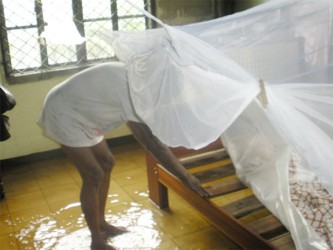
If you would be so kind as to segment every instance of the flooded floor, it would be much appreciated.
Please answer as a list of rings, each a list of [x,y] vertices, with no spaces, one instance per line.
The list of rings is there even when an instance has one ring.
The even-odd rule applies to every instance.
[[[65,157],[4,169],[2,174],[6,198],[0,204],[0,250],[6,250],[27,249],[88,250],[90,245],[90,235],[80,208],[79,196],[81,180],[73,165]],[[117,164],[112,174],[112,178],[106,207],[107,221],[113,225],[126,227],[128,232],[108,240],[110,244],[118,249],[236,249],[236,246],[206,220],[177,196],[170,191],[170,209],[160,210],[149,201],[146,174],[144,152],[135,142],[112,148],[112,150],[117,160]]]

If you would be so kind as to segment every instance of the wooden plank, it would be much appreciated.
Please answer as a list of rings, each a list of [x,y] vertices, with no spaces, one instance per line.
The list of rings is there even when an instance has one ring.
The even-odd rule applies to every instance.
[[[223,207],[224,209],[236,218],[240,218],[241,217],[249,214],[254,211],[256,211],[264,207],[257,198],[253,195],[250,196],[239,200],[238,200]]]
[[[239,179],[235,178],[235,179],[224,181],[221,183],[216,184],[212,186],[209,186],[205,187],[205,190],[210,194],[210,198],[211,198],[223,195],[241,190],[247,188]]]
[[[220,138],[217,138],[216,141],[215,141],[204,147],[200,149],[195,150],[193,149],[188,149],[184,147],[180,147],[170,148],[170,149],[174,154],[176,156],[179,158],[186,156],[201,154],[201,153],[210,151],[223,148],[222,142],[221,142]]]
[[[294,243],[290,233],[289,232],[274,238],[268,241],[276,247],[276,248],[286,250],[295,250],[296,248],[296,247]]]
[[[183,157],[179,159],[185,168],[189,169],[194,167],[203,165],[207,164],[221,160],[229,158],[228,154],[224,148],[223,148],[215,150],[201,153],[202,154],[193,155],[185,157]]]
[[[232,162],[230,158],[229,158],[203,165],[200,165],[195,167],[189,168],[187,169],[189,173],[193,175],[194,174],[201,172],[206,171],[219,167],[226,166],[232,164]]]
[[[193,175],[200,180],[201,183],[203,183],[215,180],[228,176],[235,175],[235,169],[232,163],[227,165],[218,167],[204,171],[195,173]]]
[[[157,174],[157,164],[155,158],[148,152],[146,152],[146,158],[147,174],[148,180],[149,196],[151,201],[156,204],[159,208],[163,209],[169,207],[168,191],[166,187],[162,184],[159,182]]]
[[[247,225],[258,233],[266,239],[270,239],[287,232],[287,230],[283,225],[274,215],[271,214],[267,216],[256,220],[248,224]]]

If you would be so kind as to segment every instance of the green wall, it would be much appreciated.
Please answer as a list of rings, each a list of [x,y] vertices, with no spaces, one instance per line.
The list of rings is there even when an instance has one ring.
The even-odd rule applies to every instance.
[[[258,4],[265,2],[265,0],[236,0],[235,9],[236,12],[241,11],[245,9],[251,8],[252,7]]]
[[[167,24],[172,25],[176,25],[185,24],[207,20],[214,19],[214,0],[160,0],[156,2],[156,14],[161,20]]]

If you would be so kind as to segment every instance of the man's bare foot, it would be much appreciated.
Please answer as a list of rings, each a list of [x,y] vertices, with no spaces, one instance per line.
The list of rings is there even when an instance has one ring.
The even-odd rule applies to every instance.
[[[91,250],[115,250],[117,249],[109,245],[104,241],[102,242],[96,242],[91,244]]]
[[[101,224],[101,229],[103,233],[106,237],[111,237],[115,236],[128,232],[128,230],[124,227],[116,227],[111,225],[107,223],[106,223],[102,225]]]

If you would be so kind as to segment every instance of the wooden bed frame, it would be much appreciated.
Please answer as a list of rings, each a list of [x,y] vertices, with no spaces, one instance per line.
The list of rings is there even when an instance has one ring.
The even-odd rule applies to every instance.
[[[173,175],[156,162],[156,160],[147,151],[146,158],[148,175],[149,195],[151,200],[161,209],[168,208],[169,204],[168,199],[168,187],[197,210],[222,232],[243,249],[295,249],[295,247],[290,234],[277,218],[273,215],[258,201],[249,188],[244,185],[235,175],[235,170],[229,156],[223,147],[219,139],[206,147],[199,150],[188,150],[184,148],[171,148],[172,152],[177,156],[189,172],[198,178],[205,189],[211,196],[205,199],[195,192],[185,186]],[[227,198],[232,196],[238,198],[234,201]],[[218,200],[223,200],[223,205],[219,204]]]

